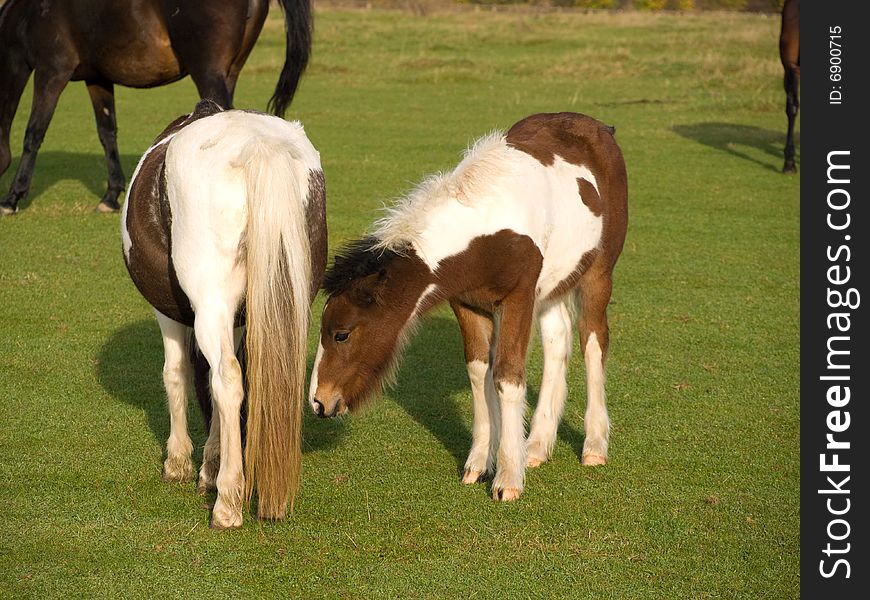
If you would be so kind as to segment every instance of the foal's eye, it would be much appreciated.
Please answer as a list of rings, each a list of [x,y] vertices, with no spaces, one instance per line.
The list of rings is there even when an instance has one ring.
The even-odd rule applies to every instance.
[[[349,336],[349,332],[345,331],[339,331],[334,334],[334,340],[339,343],[345,342],[348,338]]]

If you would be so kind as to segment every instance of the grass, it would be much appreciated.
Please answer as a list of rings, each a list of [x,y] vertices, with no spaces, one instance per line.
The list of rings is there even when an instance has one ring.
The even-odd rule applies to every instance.
[[[0,220],[0,305],[5,308],[0,349],[0,502],[0,597],[567,598],[799,598],[799,178],[780,175],[785,124],[775,17],[745,14],[519,13],[361,11],[318,9],[313,61],[291,110],[321,153],[327,180],[331,251],[366,229],[383,205],[429,172],[451,168],[472,139],[537,111],[575,110],[614,124],[629,168],[631,226],[615,279],[608,381],[612,459],[605,468],[580,468],[584,382],[576,341],[568,406],[553,461],[530,473],[522,500],[504,505],[489,501],[486,486],[460,486],[457,475],[470,445],[471,405],[457,328],[448,309],[435,310],[408,349],[395,387],[365,412],[333,423],[304,418],[303,487],[293,515],[283,524],[260,523],[248,516],[242,530],[219,534],[207,529],[209,513],[192,484],[166,485],[159,478],[168,424],[160,375],[162,348],[156,323],[126,274],[121,257],[118,216],[91,213],[104,189],[105,168],[84,85],[73,82],[63,96],[42,148],[30,194],[16,217]],[[193,85],[186,81],[151,90],[118,89],[119,141],[127,177],[157,132],[197,101]],[[237,86],[237,106],[264,110],[283,57],[281,14],[274,10]],[[17,163],[30,99],[28,87],[12,129],[13,166],[0,180],[4,193]],[[533,404],[541,373],[539,344],[534,343],[529,363],[530,400]],[[204,441],[198,415],[191,424],[196,446]]]

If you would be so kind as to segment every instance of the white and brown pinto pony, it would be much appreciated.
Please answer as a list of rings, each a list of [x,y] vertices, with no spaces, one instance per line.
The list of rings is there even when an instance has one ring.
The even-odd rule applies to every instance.
[[[377,222],[371,236],[355,242],[336,257],[323,282],[328,296],[322,317],[320,341],[311,379],[309,401],[316,415],[329,418],[352,410],[390,379],[402,347],[418,318],[443,300],[449,302],[460,324],[472,392],[474,421],[471,450],[464,468],[463,483],[476,483],[495,471],[491,494],[498,500],[515,500],[524,488],[525,466],[537,466],[550,457],[567,395],[566,372],[572,343],[572,306],[579,300],[579,333],[586,366],[587,398],[582,464],[595,465],[607,462],[610,424],[605,402],[604,368],[609,342],[607,315],[614,266],[623,246],[627,225],[627,177],[623,156],[613,136],[613,129],[587,116],[571,113],[533,115],[515,124],[506,134],[496,133],[478,140],[453,172],[428,178]],[[544,358],[543,382],[527,442],[525,438],[526,385],[525,363],[534,320],[539,322]]]
[[[301,413],[304,395],[306,355],[311,302],[320,285],[326,262],[325,188],[319,155],[299,124],[257,112],[223,109],[204,99],[191,114],[173,121],[141,158],[131,181],[121,219],[123,253],[132,281],[154,309],[162,333],[165,355],[163,374],[171,422],[162,478],[172,481],[192,480],[191,442],[187,429],[187,392],[194,371],[189,354],[190,335],[210,368],[206,370],[214,408],[198,480],[198,491],[218,490],[210,525],[220,530],[242,525],[242,508],[256,490],[258,518],[283,519],[299,484]],[[247,430],[243,462],[240,410],[247,392]],[[244,370],[236,355],[241,342],[247,355]]]

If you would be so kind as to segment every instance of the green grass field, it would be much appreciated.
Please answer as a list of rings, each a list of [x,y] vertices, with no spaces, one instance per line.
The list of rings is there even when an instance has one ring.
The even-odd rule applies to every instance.
[[[287,117],[301,120],[322,157],[327,183],[331,251],[366,229],[384,205],[429,172],[452,168],[473,139],[538,111],[581,111],[615,126],[629,172],[630,229],[615,278],[607,388],[612,426],[610,464],[599,468],[580,468],[585,381],[577,342],[570,377],[570,397],[553,461],[528,474],[526,492],[517,503],[490,501],[486,485],[461,486],[457,477],[470,445],[471,403],[457,327],[448,308],[434,311],[408,349],[395,387],[361,414],[330,423],[305,416],[302,488],[289,521],[276,524],[247,519],[241,531],[217,533],[208,529],[209,512],[192,485],[159,481],[168,423],[161,380],[162,348],[157,323],[125,272],[117,216],[91,213],[105,187],[105,168],[85,87],[71,83],[62,98],[38,159],[32,190],[16,217],[0,219],[0,489],[0,598],[587,598],[799,598],[799,177],[780,174],[786,121],[777,44],[779,18],[752,14],[533,13],[361,11],[318,9],[313,60]],[[151,90],[118,89],[119,143],[127,177],[155,135],[175,116],[190,111],[197,98],[190,80]],[[283,60],[283,24],[275,9],[238,85],[236,106],[264,110]],[[29,87],[12,128],[13,166],[0,180],[5,194],[20,153],[30,99]],[[528,361],[530,401],[533,406],[542,371],[537,340]],[[195,460],[205,437],[192,402]]]

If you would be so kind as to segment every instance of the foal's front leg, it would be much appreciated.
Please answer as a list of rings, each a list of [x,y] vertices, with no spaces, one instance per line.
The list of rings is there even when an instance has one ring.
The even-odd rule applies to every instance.
[[[451,302],[451,306],[455,314],[462,333],[467,370],[470,382],[473,402],[473,414],[472,445],[463,471],[462,482],[466,484],[473,484],[485,479],[493,470],[494,458],[498,448],[498,435],[500,424],[498,398],[493,385],[490,352],[491,343],[493,336],[493,320],[490,316],[457,302]]]
[[[525,470],[527,460],[524,421],[526,405],[525,363],[532,323],[534,304],[534,294],[515,291],[504,300],[496,348],[493,377],[499,400],[501,416],[501,424],[496,473],[492,486],[493,499],[505,501],[517,499],[523,491]]]

